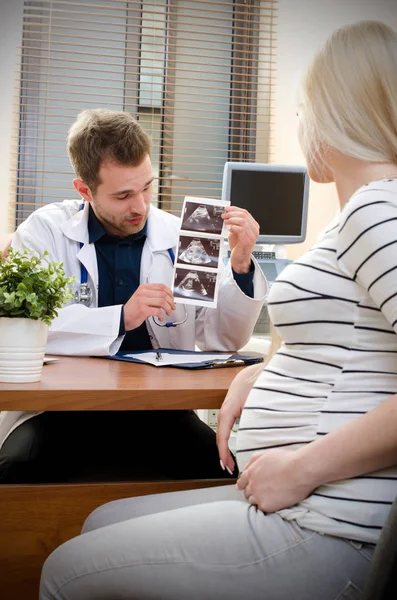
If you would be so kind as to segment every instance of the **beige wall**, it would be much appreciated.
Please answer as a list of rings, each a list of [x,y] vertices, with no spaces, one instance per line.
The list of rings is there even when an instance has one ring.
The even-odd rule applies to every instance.
[[[316,50],[335,29],[345,24],[367,19],[374,19],[386,22],[397,30],[397,0],[322,0],[279,0],[278,23],[278,67],[276,85],[275,120],[273,162],[289,164],[303,164],[304,160],[298,144],[296,132],[296,94],[300,79],[306,66]],[[333,185],[320,185],[312,183],[310,189],[307,238],[304,243],[288,247],[288,258],[297,258],[312,245],[318,234],[335,215],[338,205]]]

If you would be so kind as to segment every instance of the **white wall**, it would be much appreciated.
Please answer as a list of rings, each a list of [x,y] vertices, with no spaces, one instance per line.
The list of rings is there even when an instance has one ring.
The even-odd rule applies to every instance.
[[[296,94],[301,76],[314,53],[334,30],[346,24],[368,19],[383,21],[397,30],[397,0],[317,0],[279,0],[278,25],[278,60],[276,88],[274,146],[273,162],[289,164],[303,164],[304,160],[298,144],[296,132]],[[311,183],[310,193],[307,237],[305,243],[288,247],[288,258],[296,258],[311,246],[319,233],[335,215],[338,205],[333,185],[321,185]]]
[[[13,130],[14,117],[14,96],[16,92],[16,77],[17,57],[19,61],[19,49],[21,45],[22,33],[23,0],[0,0],[0,80],[1,84],[0,101],[0,184],[1,193],[0,198],[0,235],[11,231],[12,225],[9,221],[9,202],[11,191],[11,180],[10,175],[12,138],[16,136]]]

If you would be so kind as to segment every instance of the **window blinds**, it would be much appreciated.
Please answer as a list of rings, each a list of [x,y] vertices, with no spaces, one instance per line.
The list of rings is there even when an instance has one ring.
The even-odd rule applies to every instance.
[[[76,197],[72,184],[73,173],[67,157],[66,138],[68,130],[79,112],[86,108],[102,107],[131,112],[152,138],[152,158],[156,179],[153,203],[178,215],[185,195],[219,198],[221,193],[223,166],[227,160],[267,162],[270,158],[271,123],[275,61],[276,0],[146,0],[129,2],[116,0],[67,0],[25,1],[19,87],[15,102],[17,114],[13,161],[15,222],[16,226],[37,208],[48,203]]]

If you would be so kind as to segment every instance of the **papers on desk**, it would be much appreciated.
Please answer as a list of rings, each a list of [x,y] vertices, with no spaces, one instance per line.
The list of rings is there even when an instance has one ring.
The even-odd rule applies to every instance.
[[[59,361],[60,359],[56,357],[48,356],[44,356],[43,363],[44,365],[49,364],[55,363]]]
[[[203,369],[249,365],[263,361],[263,356],[256,353],[251,354],[211,353],[210,352],[182,351],[166,348],[160,348],[157,350],[139,351],[131,352],[122,351],[113,356],[105,357],[110,359],[151,365],[157,367],[174,367],[188,369]],[[161,358],[156,358],[159,351]]]
[[[205,357],[200,353],[190,355],[186,355],[186,353],[175,353],[161,352],[161,358],[157,358],[157,353],[148,351],[144,355],[131,353],[124,354],[124,358],[130,358],[140,362],[144,362],[152,365],[158,367],[171,365],[176,366],[187,363],[192,364],[202,364],[204,359],[205,362],[224,361],[229,360],[232,356],[232,354],[205,354]]]

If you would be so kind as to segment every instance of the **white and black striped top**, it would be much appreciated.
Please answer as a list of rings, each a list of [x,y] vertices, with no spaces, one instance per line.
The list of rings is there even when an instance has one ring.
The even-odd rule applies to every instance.
[[[283,340],[282,345],[258,379],[248,398],[241,418],[237,441],[238,468],[243,469],[253,452],[267,448],[284,447],[297,448],[322,436],[372,409],[397,391],[397,180],[384,180],[359,188],[313,249],[285,269],[273,285],[269,297],[269,311],[271,319]],[[355,540],[375,543],[397,491],[397,467],[351,479],[321,486],[306,500],[291,508],[278,512],[285,519],[295,519],[302,527]]]

